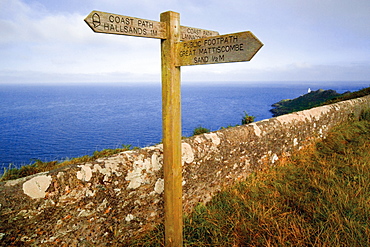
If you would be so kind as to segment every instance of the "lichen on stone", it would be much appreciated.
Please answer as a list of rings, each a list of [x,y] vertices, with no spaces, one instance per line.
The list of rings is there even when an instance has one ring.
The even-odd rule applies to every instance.
[[[51,176],[42,175],[33,178],[27,181],[23,184],[23,192],[30,197],[34,199],[40,198],[44,198],[46,190],[48,189],[50,185],[52,180]]]

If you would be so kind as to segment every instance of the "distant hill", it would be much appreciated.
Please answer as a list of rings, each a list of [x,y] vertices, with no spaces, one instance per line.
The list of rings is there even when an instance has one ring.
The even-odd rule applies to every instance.
[[[358,91],[352,92],[347,92],[343,94],[342,94],[338,97],[336,97],[325,102],[322,104],[324,105],[336,103],[341,101],[353,99],[361,97],[368,95],[370,95],[370,87],[366,87],[368,88],[364,88]]]
[[[337,98],[342,95],[338,93],[334,90],[326,90],[320,89],[316,91],[311,91],[311,92],[294,99],[285,99],[271,105],[274,108],[270,110],[274,117],[294,112],[312,108],[321,105],[325,102]]]

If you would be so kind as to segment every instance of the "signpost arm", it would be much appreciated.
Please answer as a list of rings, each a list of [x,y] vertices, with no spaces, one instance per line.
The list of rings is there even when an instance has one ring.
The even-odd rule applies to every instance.
[[[180,17],[179,13],[169,11],[161,14],[160,21],[166,23],[167,33],[167,39],[161,40],[162,82],[162,118],[164,161],[164,196],[165,224],[165,246],[174,246],[176,247],[183,246],[183,240],[182,199],[182,171],[181,132],[181,111],[180,68],[177,64],[178,59],[176,49],[176,43],[180,41]]]

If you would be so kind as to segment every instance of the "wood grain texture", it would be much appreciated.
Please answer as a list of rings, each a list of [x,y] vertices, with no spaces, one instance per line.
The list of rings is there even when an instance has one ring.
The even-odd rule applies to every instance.
[[[183,226],[182,213],[182,167],[181,132],[181,96],[180,67],[176,66],[177,58],[176,43],[180,41],[180,14],[170,11],[161,14],[161,22],[166,23],[168,36],[166,40],[161,41],[162,77],[162,114],[164,169],[164,198],[165,220],[165,242],[166,246],[174,246],[178,247],[183,245],[183,235],[182,230]]]

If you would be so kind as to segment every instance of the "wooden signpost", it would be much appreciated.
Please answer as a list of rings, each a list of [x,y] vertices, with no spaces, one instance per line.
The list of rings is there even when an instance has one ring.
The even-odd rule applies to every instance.
[[[248,61],[254,56],[263,45],[251,32],[244,32],[222,35],[215,31],[206,30],[192,27],[180,26],[180,14],[172,11],[165,12],[160,15],[160,22],[96,11],[92,11],[84,20],[94,32],[161,39],[162,98],[162,116],[164,175],[165,246],[183,246],[183,235],[182,230],[183,226],[182,213],[182,172],[181,127],[181,91],[180,66]]]

